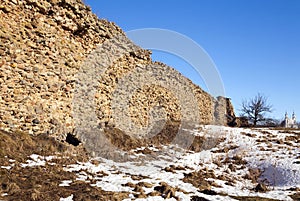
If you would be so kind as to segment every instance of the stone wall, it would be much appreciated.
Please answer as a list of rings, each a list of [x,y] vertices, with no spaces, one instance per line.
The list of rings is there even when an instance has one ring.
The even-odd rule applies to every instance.
[[[87,57],[96,49],[99,44],[109,43],[118,35],[125,36],[122,30],[113,23],[99,19],[91,12],[90,8],[86,6],[79,0],[2,0],[0,4],[0,108],[0,128],[12,131],[17,130],[28,132],[35,135],[46,133],[62,138],[68,133],[73,133],[75,126],[73,114],[73,99],[76,82],[76,76]],[[99,83],[95,95],[96,113],[100,127],[113,126],[117,123],[112,116],[112,105],[113,93],[117,86],[120,79],[127,75],[139,66],[141,68],[154,64],[151,59],[151,51],[139,49],[138,51],[127,52],[113,63],[99,78]],[[134,123],[141,126],[149,124],[149,110],[155,106],[162,107],[168,119],[172,121],[177,121],[181,120],[180,110],[182,106],[176,97],[176,91],[170,91],[164,87],[152,85],[145,85],[133,94],[132,98],[128,100],[129,104],[128,114]],[[198,112],[200,117],[199,124],[226,124],[225,115],[234,116],[233,109],[228,99],[220,101],[214,99],[207,93],[170,67],[160,64],[159,65],[168,70],[169,75],[163,79],[175,79],[188,84],[197,100]]]

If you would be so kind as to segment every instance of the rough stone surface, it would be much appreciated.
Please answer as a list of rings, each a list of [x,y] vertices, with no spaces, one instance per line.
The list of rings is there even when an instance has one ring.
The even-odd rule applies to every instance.
[[[0,128],[11,131],[20,130],[36,135],[43,133],[53,135],[60,139],[64,139],[67,134],[74,132],[75,126],[73,115],[73,100],[76,82],[76,76],[87,57],[101,44],[110,42],[118,35],[125,36],[124,32],[112,22],[97,18],[92,12],[90,8],[86,6],[79,0],[17,0],[13,1],[7,0],[1,0],[0,5],[0,123]],[[100,127],[114,126],[116,122],[112,115],[112,108],[113,94],[120,80],[138,67],[142,68],[153,64],[150,51],[140,49],[137,51],[127,52],[115,61],[106,70],[98,79],[98,85],[95,95],[95,110]],[[181,120],[180,110],[183,106],[176,97],[176,91],[171,91],[161,86],[145,85],[132,94],[129,104],[128,115],[134,123],[143,127],[149,123],[149,112],[151,108],[157,106],[163,108],[168,120],[177,121]],[[162,64],[158,64],[169,70],[167,75],[158,75],[168,79],[176,79],[187,83],[195,96],[199,110],[199,124],[226,124],[235,117],[230,100],[225,98],[214,99],[207,93],[179,73],[172,74],[175,70]]]

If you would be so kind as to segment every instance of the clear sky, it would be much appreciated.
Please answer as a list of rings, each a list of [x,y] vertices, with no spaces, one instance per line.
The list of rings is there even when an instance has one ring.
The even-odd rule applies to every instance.
[[[283,118],[286,111],[291,114],[294,110],[300,119],[300,96],[299,92],[300,82],[300,0],[153,0],[149,1],[133,0],[128,1],[116,0],[105,1],[91,0],[86,0],[86,2],[99,17],[113,21],[125,31],[144,28],[159,28],[172,30],[188,36],[202,46],[212,59],[220,73],[226,90],[226,96],[231,98],[238,115],[240,106],[243,100],[254,96],[259,92],[267,96],[269,101],[274,106],[274,111],[270,116],[279,119]],[[163,62],[175,68],[205,89],[203,82],[200,77],[194,77],[193,69],[182,60],[171,55],[155,51],[152,58]]]

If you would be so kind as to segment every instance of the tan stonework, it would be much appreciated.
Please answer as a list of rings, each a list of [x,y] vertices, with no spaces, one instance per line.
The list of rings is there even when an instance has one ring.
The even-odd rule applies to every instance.
[[[113,23],[99,19],[91,12],[90,8],[86,6],[79,0],[2,0],[0,4],[0,105],[0,128],[11,131],[20,130],[36,135],[46,133],[62,138],[68,133],[73,133],[75,126],[72,114],[72,103],[75,85],[75,77],[82,63],[97,46],[112,39],[115,35],[124,35],[123,31]],[[138,65],[142,66],[152,64],[151,52],[146,50],[134,52],[129,52],[113,63],[99,79],[99,86],[95,95],[96,113],[100,124],[107,125],[114,125],[114,119],[111,119],[111,106],[112,94],[117,84],[118,80],[133,70]],[[130,102],[130,115],[135,123],[143,126],[147,125],[149,119],[147,115],[151,107],[158,105],[164,108],[170,120],[180,120],[180,106],[173,93],[159,86],[146,86],[134,93]],[[216,100],[200,88],[188,80],[198,103],[200,118],[199,124],[227,124],[226,115],[235,118],[232,106],[229,99]],[[182,76],[177,79],[188,79]]]

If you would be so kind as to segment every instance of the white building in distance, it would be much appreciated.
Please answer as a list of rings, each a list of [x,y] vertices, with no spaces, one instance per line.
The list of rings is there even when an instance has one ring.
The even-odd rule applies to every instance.
[[[286,128],[294,128],[298,129],[298,127],[295,113],[293,111],[292,118],[290,118],[288,117],[288,113],[286,112],[284,121],[282,122],[282,126]]]

